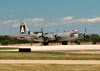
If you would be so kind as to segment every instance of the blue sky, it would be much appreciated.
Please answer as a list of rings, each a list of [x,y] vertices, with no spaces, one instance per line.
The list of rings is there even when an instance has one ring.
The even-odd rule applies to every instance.
[[[19,26],[22,21],[26,23],[32,32],[33,31],[38,31],[41,29],[39,28],[44,28],[44,31],[47,32],[56,32],[57,28],[59,31],[59,32],[63,32],[65,30],[67,31],[73,29],[77,29],[81,32],[85,32],[84,31],[85,26],[87,29],[87,33],[91,34],[92,33],[96,33],[100,34],[100,16],[100,0],[0,0],[0,34],[15,34],[19,33]]]

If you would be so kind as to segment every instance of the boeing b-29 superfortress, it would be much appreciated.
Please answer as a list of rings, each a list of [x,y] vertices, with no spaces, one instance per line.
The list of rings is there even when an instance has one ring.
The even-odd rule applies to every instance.
[[[81,33],[80,34],[78,30],[72,30],[68,32],[54,33],[44,33],[42,28],[41,31],[41,32],[37,34],[35,34],[29,30],[26,24],[25,23],[21,23],[20,26],[20,34],[16,35],[11,35],[11,37],[15,37],[22,40],[23,39],[32,40],[30,41],[36,42],[40,42],[44,44],[42,45],[47,45],[51,42],[61,42],[63,46],[64,45],[67,45],[68,42],[75,42],[76,44],[80,44],[80,39],[84,37],[82,36],[85,35]]]

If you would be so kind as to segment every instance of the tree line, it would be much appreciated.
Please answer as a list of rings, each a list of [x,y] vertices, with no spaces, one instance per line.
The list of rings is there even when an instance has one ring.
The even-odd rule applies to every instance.
[[[85,35],[85,38],[80,41],[85,42],[92,42],[92,44],[95,44],[100,42],[100,35],[98,34],[91,34],[89,35]]]
[[[3,45],[15,44],[28,43],[32,43],[32,41],[26,40],[20,40],[16,38],[13,38],[6,36],[1,35],[0,38],[0,44]],[[95,44],[100,42],[100,35],[96,34],[88,34],[90,35],[85,35],[85,38],[80,40],[82,41],[80,42],[93,42],[91,43]]]
[[[0,44],[3,45],[16,44],[27,43],[31,43],[27,40],[20,40],[16,38],[12,38],[7,36],[0,36]]]

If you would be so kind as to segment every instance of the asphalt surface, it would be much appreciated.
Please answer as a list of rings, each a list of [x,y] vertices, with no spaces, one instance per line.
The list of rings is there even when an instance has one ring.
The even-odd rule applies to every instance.
[[[23,49],[24,48],[28,48],[32,50],[30,51],[62,51],[75,52],[86,52],[93,53],[91,52],[100,53],[100,45],[54,45],[52,46],[0,46],[1,47],[6,47],[4,48],[8,47],[6,48],[10,47],[17,48],[22,48]],[[1,51],[20,51],[18,49],[16,50],[0,50]]]

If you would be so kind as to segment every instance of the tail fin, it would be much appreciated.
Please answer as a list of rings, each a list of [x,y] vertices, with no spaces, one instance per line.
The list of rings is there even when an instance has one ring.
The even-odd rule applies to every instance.
[[[20,26],[20,34],[26,34],[30,35],[30,31],[24,22],[22,22]]]

